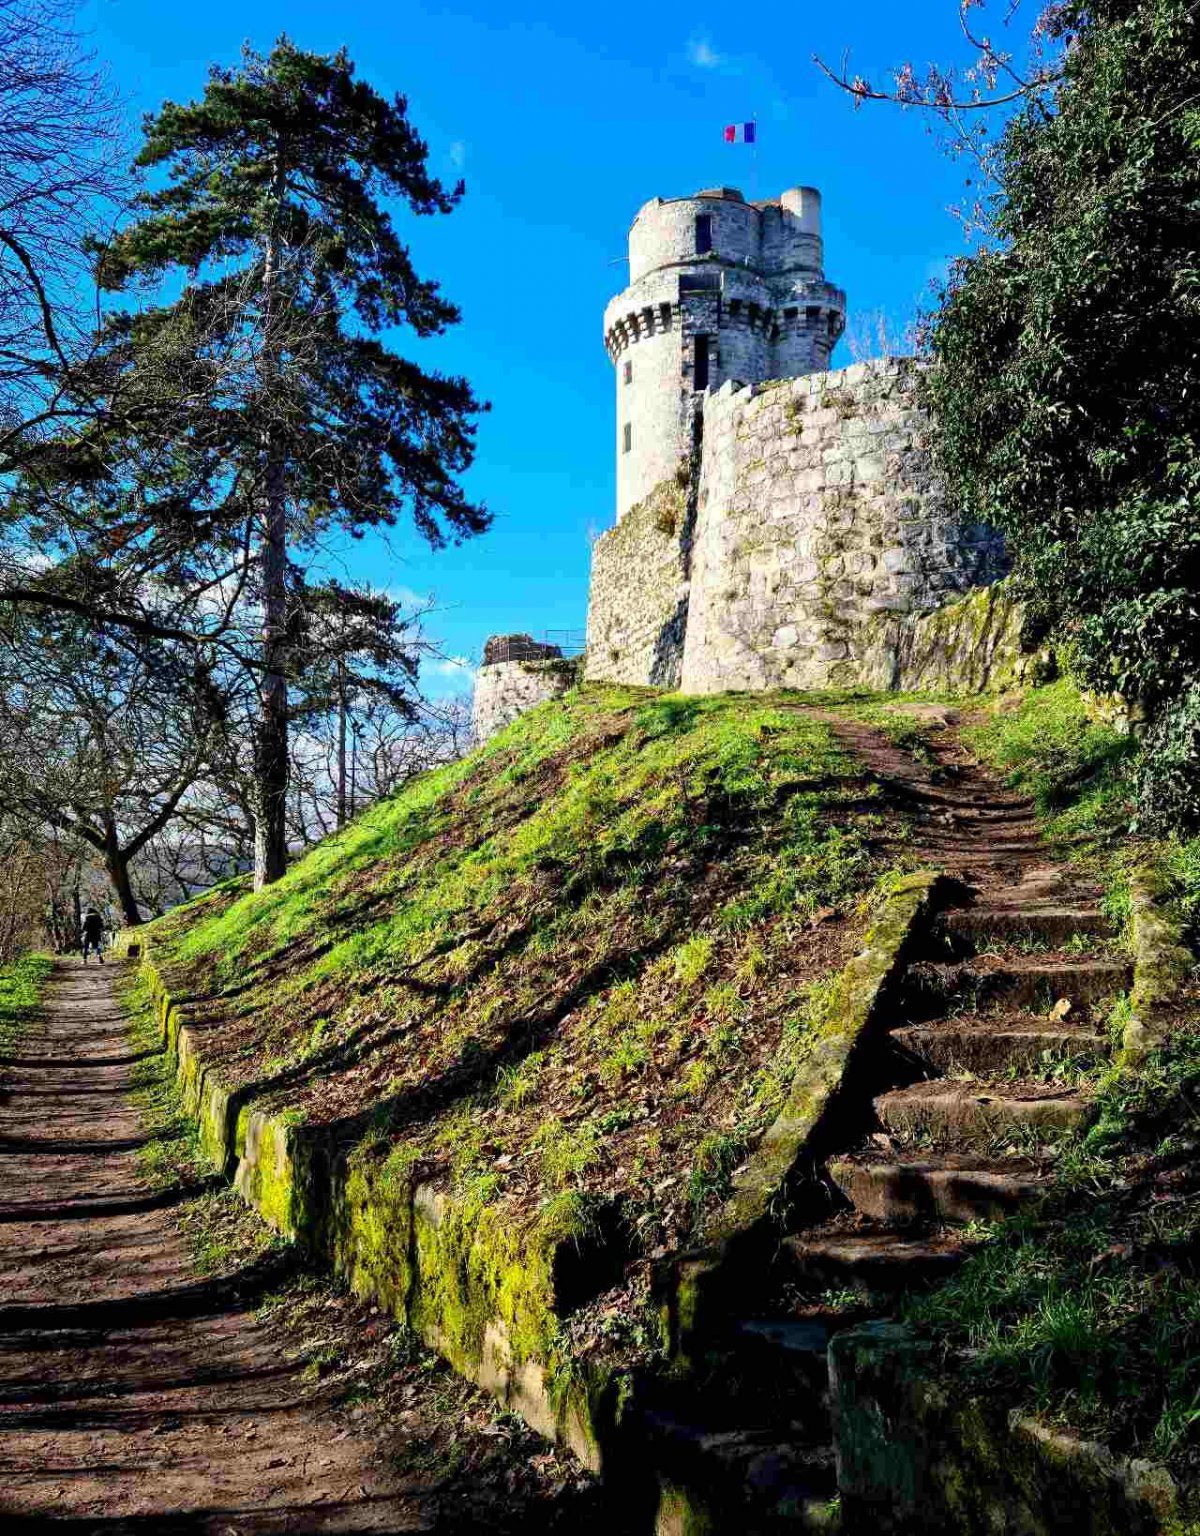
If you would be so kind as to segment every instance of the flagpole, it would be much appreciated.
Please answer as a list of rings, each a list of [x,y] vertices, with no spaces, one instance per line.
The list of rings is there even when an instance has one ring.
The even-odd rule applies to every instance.
[[[756,114],[751,118],[754,125],[753,153],[752,160],[753,195],[752,201],[758,202],[759,190],[758,165],[757,156],[758,149],[757,118]]]

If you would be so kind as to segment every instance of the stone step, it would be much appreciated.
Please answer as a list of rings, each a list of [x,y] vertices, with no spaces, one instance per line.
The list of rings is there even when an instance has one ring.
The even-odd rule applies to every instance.
[[[1031,1082],[991,1086],[974,1083],[959,1084],[941,1079],[887,1092],[873,1099],[873,1108],[886,1131],[902,1135],[928,1134],[939,1142],[989,1143],[1007,1134],[1020,1131],[1067,1132],[1085,1124],[1091,1113],[1090,1099],[1083,1095]]]
[[[1030,940],[1056,947],[1078,936],[1101,942],[1112,937],[1112,925],[1100,908],[1051,904],[1031,904],[1018,906],[980,906],[951,910],[942,914],[939,925],[942,934],[949,939],[956,953],[968,949],[976,951],[991,944],[1012,944]]]
[[[1042,1064],[1048,1051],[1057,1060],[1079,1056],[1106,1057],[1112,1052],[1108,1035],[1082,1028],[1072,1029],[1056,1025],[1041,1027],[1035,1019],[1008,1021],[1000,1020],[994,1025],[972,1024],[945,1021],[901,1027],[892,1031],[890,1038],[923,1063],[942,1072],[964,1069],[983,1076],[998,1075],[1011,1068],[1027,1073]]]
[[[823,1422],[828,1409],[828,1383],[827,1352],[831,1329],[827,1323],[794,1318],[764,1319],[737,1320],[730,1329],[739,1361],[754,1363],[765,1358],[767,1352],[786,1363],[786,1369],[805,1390],[813,1417],[810,1423]],[[752,1371],[760,1386],[779,1376],[777,1367]]]
[[[904,1226],[933,1221],[964,1223],[974,1220],[990,1220],[1010,1214],[1041,1195],[1048,1186],[1049,1178],[1032,1164],[1013,1166],[1014,1160],[987,1159],[946,1156],[915,1160],[895,1160],[881,1154],[833,1159],[828,1166],[830,1178],[861,1214],[891,1225]]]
[[[910,985],[927,997],[932,994],[948,1000],[965,997],[979,1007],[997,999],[1010,1008],[1046,1012],[1058,1001],[1067,998],[1075,1008],[1128,991],[1132,981],[1132,962],[1111,959],[1078,961],[1040,960],[1035,957],[1010,956],[993,961],[985,957],[972,961],[945,964],[917,963],[910,973]]]
[[[886,1231],[866,1233],[802,1233],[789,1235],[781,1240],[779,1256],[791,1279],[809,1289],[849,1290],[864,1293],[913,1289],[948,1278],[967,1255],[956,1239],[936,1236],[903,1236]]]
[[[642,1411],[637,1429],[647,1466],[653,1467],[660,1488],[654,1536],[686,1536],[695,1532],[736,1530],[744,1536],[762,1536],[782,1530],[830,1534],[840,1529],[835,1463],[830,1440],[809,1441],[801,1425],[718,1427],[692,1422],[662,1411]]]

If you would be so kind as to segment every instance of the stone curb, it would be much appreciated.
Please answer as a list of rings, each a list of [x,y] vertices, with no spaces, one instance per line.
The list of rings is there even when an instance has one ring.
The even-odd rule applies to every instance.
[[[1048,1428],[988,1394],[972,1394],[948,1373],[941,1346],[897,1322],[872,1322],[835,1334],[829,1348],[832,1413],[841,1505],[846,1527],[902,1536],[1111,1536],[1196,1536],[1200,1524],[1183,1524],[1178,1489],[1166,1468],[1151,1461],[1114,1455],[1106,1446]]]
[[[249,1108],[245,1093],[226,1088],[202,1059],[195,1034],[187,1025],[188,1007],[172,996],[169,982],[146,952],[145,939],[126,933],[118,951],[139,962],[152,987],[154,1014],[187,1111],[196,1120],[205,1153],[265,1220],[332,1268],[358,1295],[374,1297],[462,1374],[491,1393],[549,1440],[569,1446],[586,1466],[599,1472],[614,1455],[620,1465],[621,1425],[629,1406],[630,1380],[608,1367],[570,1360],[556,1346],[559,1317],[556,1294],[564,1264],[586,1267],[597,1255],[578,1252],[578,1235],[535,1225],[518,1234],[490,1219],[486,1209],[470,1210],[409,1176],[390,1177],[382,1159],[347,1162],[325,1136]]]
[[[782,1111],[736,1179],[734,1193],[707,1225],[703,1248],[677,1258],[658,1277],[663,1333],[677,1367],[685,1372],[703,1351],[705,1340],[726,1313],[744,1265],[755,1262],[771,1240],[773,1204],[785,1194],[788,1181],[830,1115],[892,981],[904,970],[914,937],[931,921],[941,889],[950,882],[940,871],[925,870],[904,877],[884,901],[865,936],[864,946],[838,974],[816,1047],[798,1069]]]
[[[1195,968],[1195,958],[1184,942],[1185,927],[1166,910],[1172,888],[1168,875],[1154,864],[1144,864],[1130,874],[1131,931],[1134,954],[1134,981],[1131,997],[1132,1014],[1123,1035],[1119,1065],[1122,1071],[1139,1065],[1165,1039],[1165,1012],[1175,1003],[1183,985]]]

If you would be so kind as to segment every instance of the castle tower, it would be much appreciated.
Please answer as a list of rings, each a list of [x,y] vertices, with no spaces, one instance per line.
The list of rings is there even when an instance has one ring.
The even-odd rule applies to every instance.
[[[650,200],[637,213],[629,237],[630,285],[607,305],[604,323],[605,344],[616,371],[617,520],[678,468],[693,446],[693,419],[702,396],[730,379],[751,383],[825,370],[845,323],[845,293],[824,281],[819,192],[800,186],[767,201],[748,203],[735,188],[712,188],[684,198]]]

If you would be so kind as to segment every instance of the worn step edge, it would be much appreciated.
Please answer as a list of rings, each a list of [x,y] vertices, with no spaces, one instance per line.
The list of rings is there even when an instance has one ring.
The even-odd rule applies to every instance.
[[[891,1031],[891,1038],[923,1063],[942,1069],[959,1066],[972,1070],[1001,1071],[1010,1066],[1035,1066],[1046,1051],[1062,1056],[1087,1055],[1108,1056],[1111,1047],[1107,1036],[1093,1031],[1041,1029],[994,1029],[981,1025],[950,1029],[928,1025],[906,1025]]]
[[[1077,962],[1040,962],[1034,959],[1018,966],[1004,963],[992,966],[975,965],[969,959],[931,967],[932,978],[945,987],[947,997],[970,988],[987,999],[1000,998],[1009,1006],[1036,1005],[1045,997],[1069,999],[1076,1007],[1127,991],[1133,979],[1133,968],[1123,960],[1101,960]]]
[[[1022,1097],[1017,1086],[1010,1091],[995,1087],[948,1086],[944,1089],[926,1084],[911,1088],[892,1090],[873,1099],[874,1110],[885,1129],[901,1132],[926,1130],[950,1136],[968,1136],[1027,1128],[1070,1131],[1084,1124],[1093,1112],[1089,1099],[1073,1094]]]
[[[1100,909],[1047,905],[996,907],[979,906],[945,912],[940,920],[940,926],[949,933],[971,937],[992,934],[1009,938],[1026,934],[1039,937],[1068,939],[1077,935],[1105,940],[1113,935],[1112,925]]]
[[[963,1223],[978,1219],[987,1220],[1012,1213],[1043,1195],[1049,1181],[1041,1175],[965,1168],[945,1168],[918,1161],[864,1164],[851,1159],[833,1159],[828,1166],[829,1177],[860,1213],[898,1226],[933,1220]]]
[[[950,1277],[968,1255],[959,1243],[940,1238],[904,1237],[891,1232],[837,1236],[794,1234],[783,1238],[778,1254],[795,1280],[813,1287],[846,1289],[863,1292],[905,1290]]]

